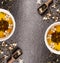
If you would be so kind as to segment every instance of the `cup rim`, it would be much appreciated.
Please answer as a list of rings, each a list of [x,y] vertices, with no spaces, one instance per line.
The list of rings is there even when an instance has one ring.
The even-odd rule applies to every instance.
[[[47,28],[47,29],[44,36],[44,40],[45,44],[50,51],[52,53],[60,55],[60,51],[55,50],[51,48],[48,44],[47,40],[47,36],[46,38],[48,32],[52,26],[55,26],[59,24],[60,26],[60,22],[56,22],[52,24]]]
[[[2,9],[0,7],[0,12],[6,13],[8,15],[12,18],[13,24],[13,29],[10,34],[6,37],[2,38],[0,38],[0,42],[3,41],[5,41],[10,38],[13,34],[15,30],[16,25],[15,20],[13,16],[8,10]]]

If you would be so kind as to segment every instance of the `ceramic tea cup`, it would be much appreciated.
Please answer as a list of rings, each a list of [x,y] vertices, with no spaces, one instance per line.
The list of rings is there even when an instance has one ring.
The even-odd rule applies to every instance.
[[[47,29],[44,36],[44,40],[47,47],[50,51],[51,52],[55,54],[56,54],[60,55],[60,22],[56,22],[52,24],[47,28]]]
[[[13,16],[9,11],[4,9],[0,9],[0,41],[4,41],[10,38],[13,34],[15,30],[15,25],[16,27],[15,23],[15,20]]]

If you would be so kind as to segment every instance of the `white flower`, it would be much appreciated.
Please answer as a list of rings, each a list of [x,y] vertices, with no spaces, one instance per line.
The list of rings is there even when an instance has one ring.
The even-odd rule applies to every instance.
[[[55,3],[52,7],[52,8],[56,8],[56,7]]]
[[[51,29],[52,32],[55,32],[56,30],[55,26],[54,28],[53,26]]]
[[[8,15],[6,15],[5,18],[7,20],[9,20],[10,16]]]
[[[55,46],[54,43],[51,43],[50,46],[52,48],[56,47]]]
[[[43,20],[47,20],[49,19],[45,16],[44,15]]]
[[[8,36],[9,34],[8,30],[7,32],[6,30],[4,33],[5,36]]]
[[[55,10],[59,13],[60,13],[60,9]]]
[[[48,33],[47,39],[51,39],[52,35],[49,35]]]
[[[14,48],[10,46],[9,49],[10,50],[12,50]]]
[[[52,13],[47,13],[47,17],[48,15],[50,18],[51,14]]]
[[[7,28],[12,28],[13,26],[13,24],[9,24],[9,27]]]
[[[17,47],[17,43],[13,43],[14,48],[16,45]]]

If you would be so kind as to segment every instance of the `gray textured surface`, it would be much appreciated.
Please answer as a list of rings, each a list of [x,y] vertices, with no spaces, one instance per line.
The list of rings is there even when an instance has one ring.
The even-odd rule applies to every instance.
[[[50,53],[46,46],[45,47],[44,38],[44,34],[47,28],[52,22],[47,23],[47,22],[42,21],[42,17],[38,14],[37,10],[38,6],[36,3],[37,0],[16,0],[16,2],[15,2],[11,12],[12,12],[13,16],[14,15],[16,22],[16,29],[14,34],[9,40],[9,41],[12,40],[17,42],[19,47],[23,50],[23,53],[22,58],[24,59],[24,63],[45,63],[46,62],[46,58],[49,54]]]

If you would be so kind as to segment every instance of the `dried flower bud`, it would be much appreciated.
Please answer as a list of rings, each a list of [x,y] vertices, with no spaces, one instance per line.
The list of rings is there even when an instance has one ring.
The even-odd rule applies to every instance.
[[[7,58],[9,57],[6,55],[4,55],[5,60]]]
[[[60,9],[55,10],[58,11],[56,12],[60,14]]]
[[[58,62],[60,60],[58,59],[55,61]]]
[[[50,46],[52,48],[56,47],[55,46],[54,43],[51,43]]]
[[[0,3],[3,4],[5,2],[3,1]]]
[[[47,20],[49,19],[45,16],[44,15],[43,20]]]
[[[47,39],[51,39],[52,35],[49,35],[48,34]]]
[[[54,16],[51,18],[55,21],[58,21],[59,17],[58,16]]]
[[[43,20],[47,20],[50,19],[51,15],[52,16],[50,12],[46,14],[43,18]]]
[[[55,32],[56,30],[55,26],[54,28],[53,26],[51,29],[52,32]]]
[[[9,50],[13,50],[13,47],[9,47]]]
[[[1,49],[0,52],[0,54],[3,54],[4,53]]]
[[[41,4],[41,0],[37,0],[37,4]]]
[[[51,8],[56,8],[56,4],[55,4],[51,6],[53,7]]]
[[[46,14],[48,15],[47,16],[51,17],[52,16],[50,12]]]
[[[17,43],[13,43],[13,46],[16,47],[17,45]]]
[[[9,46],[4,42],[2,42],[2,46]]]

